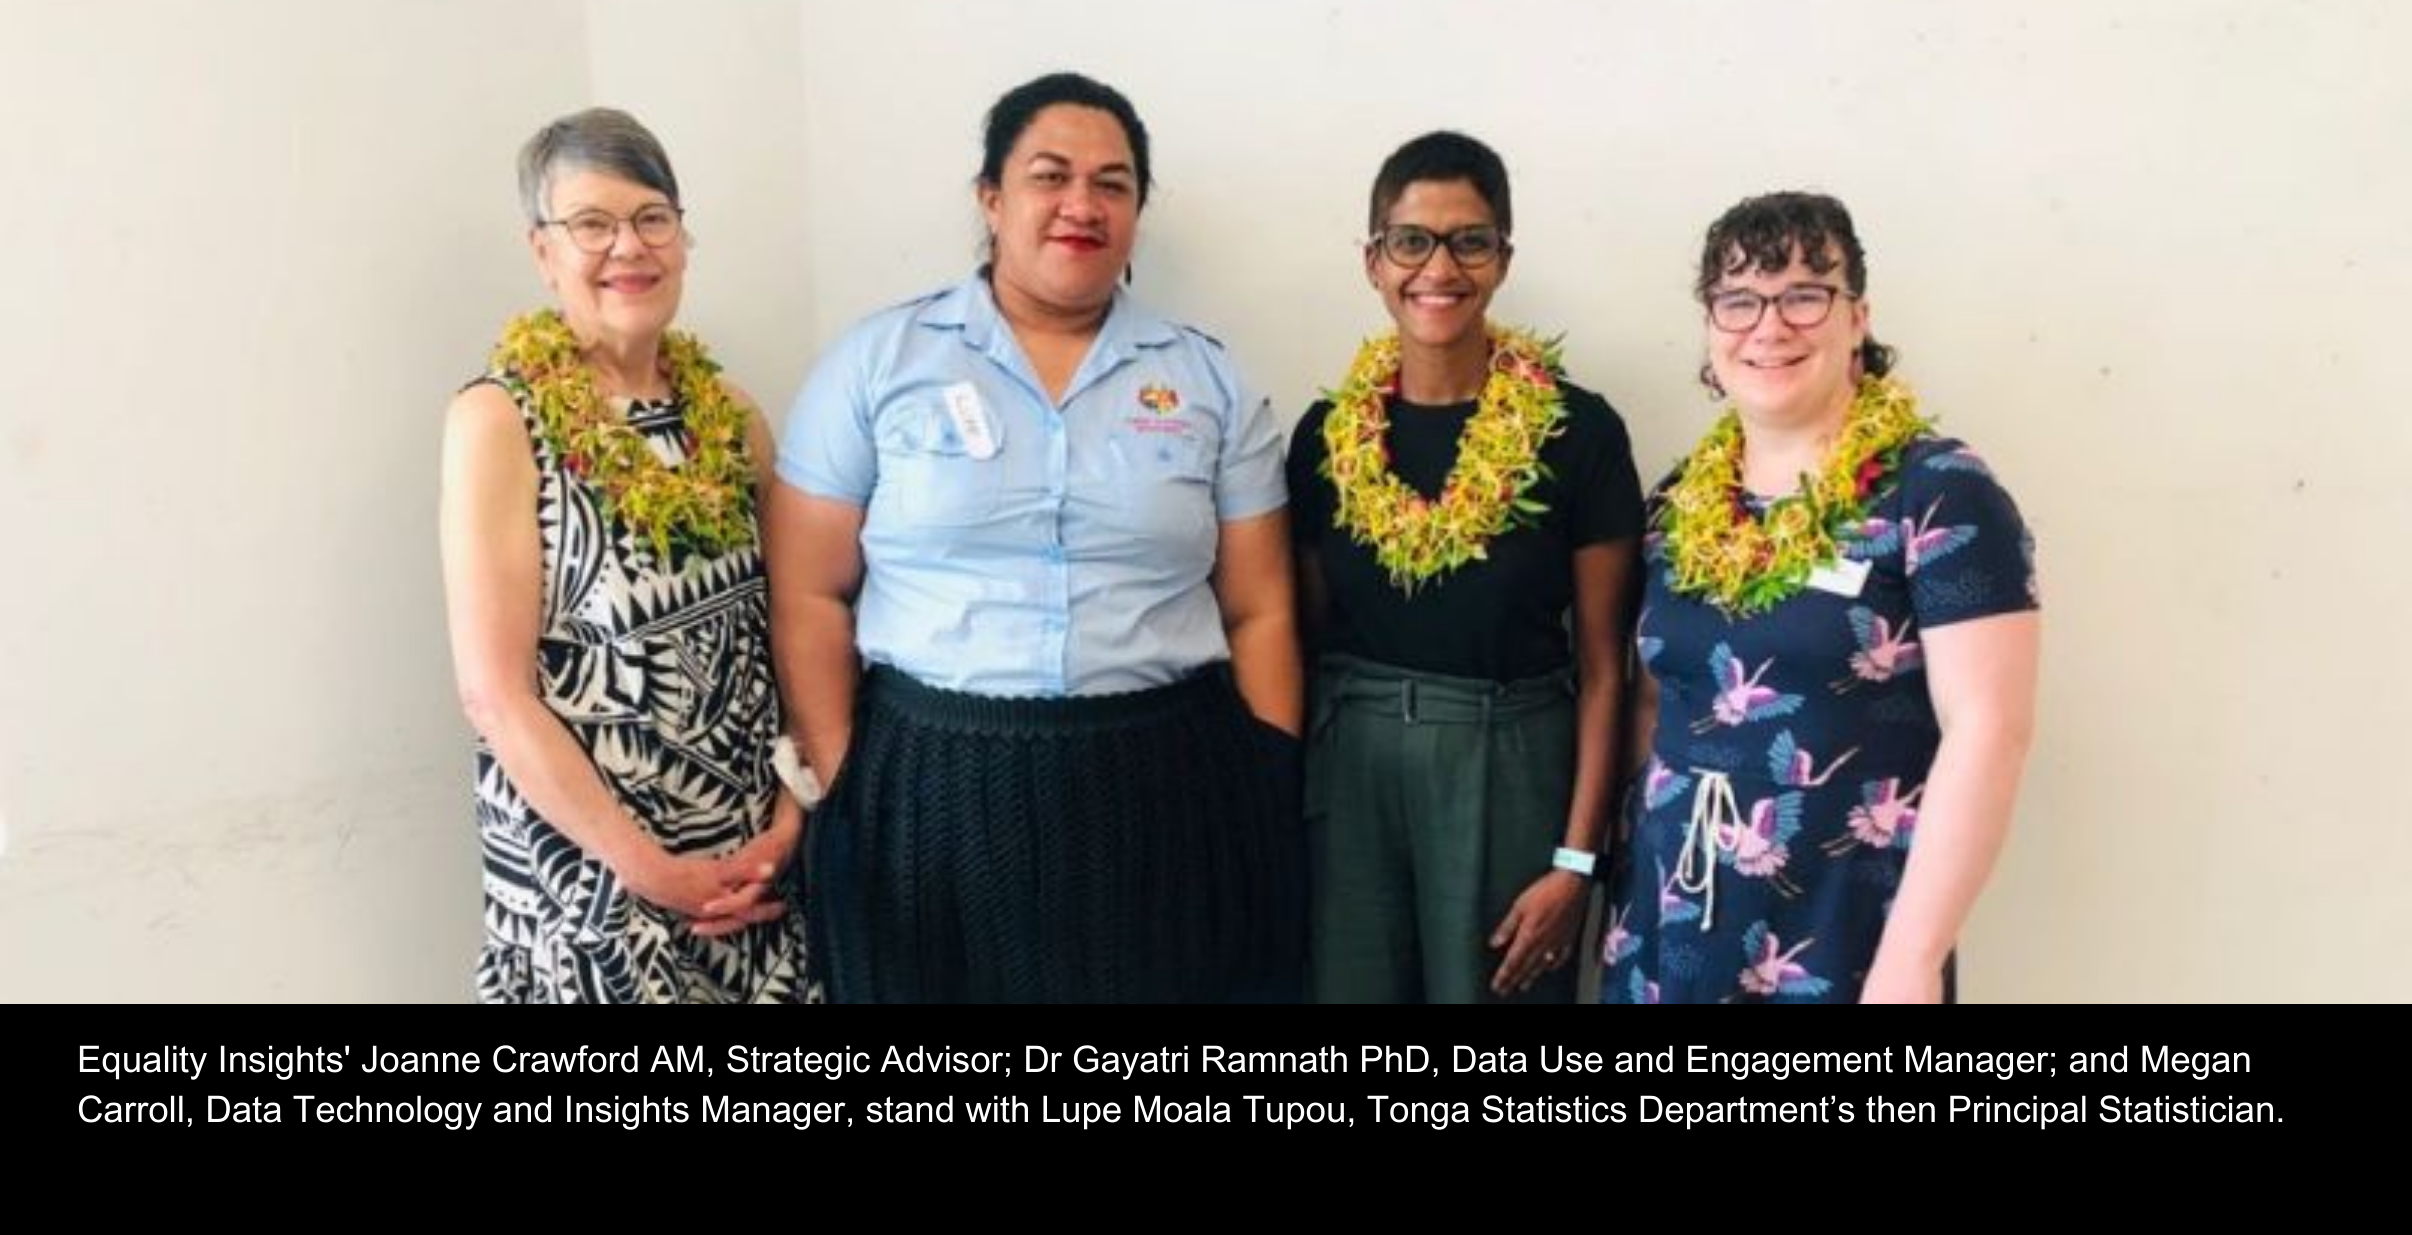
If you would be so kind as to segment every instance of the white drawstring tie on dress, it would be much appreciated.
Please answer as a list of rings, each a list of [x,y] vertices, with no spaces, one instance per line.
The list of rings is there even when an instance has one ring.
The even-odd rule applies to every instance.
[[[1700,894],[1704,896],[1703,933],[1713,929],[1715,909],[1715,879],[1719,847],[1730,851],[1738,846],[1742,821],[1728,774],[1696,767],[1691,769],[1698,778],[1690,821],[1687,826],[1675,874],[1675,886],[1681,891]]]

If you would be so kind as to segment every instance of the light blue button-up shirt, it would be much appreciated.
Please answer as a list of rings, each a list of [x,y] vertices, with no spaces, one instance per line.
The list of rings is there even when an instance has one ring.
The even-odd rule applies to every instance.
[[[1220,523],[1261,515],[1285,504],[1281,433],[1268,402],[1244,388],[1219,342],[1149,313],[1120,291],[1060,407],[1051,404],[981,276],[873,316],[852,329],[818,363],[787,418],[776,469],[782,480],[809,494],[864,507],[865,580],[855,611],[859,651],[935,687],[1005,697],[1108,694],[1164,685],[1230,655],[1210,582]]]

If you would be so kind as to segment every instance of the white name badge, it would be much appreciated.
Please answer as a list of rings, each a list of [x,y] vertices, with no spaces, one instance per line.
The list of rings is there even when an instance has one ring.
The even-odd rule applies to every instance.
[[[969,457],[982,460],[993,458],[1000,449],[999,435],[980,399],[976,389],[970,382],[953,384],[944,390],[943,395],[948,415]]]
[[[1806,583],[1809,588],[1849,598],[1859,597],[1871,567],[1870,561],[1841,558],[1830,564],[1813,570]]]

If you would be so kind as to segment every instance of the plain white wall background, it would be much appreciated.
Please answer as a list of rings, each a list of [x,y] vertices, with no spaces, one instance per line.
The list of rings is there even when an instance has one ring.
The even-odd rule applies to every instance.
[[[2406,1000],[2412,973],[2390,955],[2412,912],[2390,881],[2412,856],[2412,814],[2376,781],[2405,742],[2412,667],[2387,644],[2412,598],[2397,543],[2412,524],[2412,433],[2384,381],[2412,259],[2395,229],[2412,213],[2412,84],[2393,65],[2412,19],[2381,0],[1702,4],[1335,0],[1329,4],[706,0],[673,11],[625,0],[8,3],[0,52],[0,221],[17,287],[0,320],[11,391],[0,416],[0,950],[0,999],[444,1000],[465,998],[479,915],[465,733],[453,707],[432,532],[438,411],[509,314],[536,301],[510,182],[514,148],[541,121],[591,102],[630,107],[670,145],[701,240],[683,317],[770,408],[784,407],[816,351],[857,315],[959,276],[973,262],[978,119],[996,93],[1040,71],[1076,67],[1124,88],[1154,130],[1159,183],[1137,255],[1139,294],[1219,335],[1292,416],[1385,319],[1356,267],[1367,180],[1388,149],[1428,127],[1462,127],[1501,148],[1515,177],[1519,254],[1497,314],[1565,336],[1572,370],[1623,410],[1652,477],[1707,423],[1688,277],[1701,229],[1732,200],[1774,187],[1820,187],[1851,203],[1870,249],[1875,324],[1946,425],[1988,453],[2040,535],[2048,617],[2043,727],[2012,847],[1965,943],[1972,999]]]

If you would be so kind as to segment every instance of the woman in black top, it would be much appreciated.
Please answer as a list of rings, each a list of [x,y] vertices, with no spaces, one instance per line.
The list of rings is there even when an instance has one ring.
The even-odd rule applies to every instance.
[[[1510,268],[1512,215],[1506,171],[1496,152],[1468,136],[1436,131],[1404,144],[1384,163],[1373,185],[1364,269],[1398,328],[1367,343],[1334,395],[1311,408],[1294,435],[1287,464],[1305,612],[1318,657],[1307,788],[1314,894],[1311,993],[1333,1002],[1568,1002],[1574,993],[1573,953],[1606,823],[1623,674],[1622,651],[1642,513],[1625,426],[1603,399],[1566,381],[1553,343],[1486,320],[1486,309]]]

